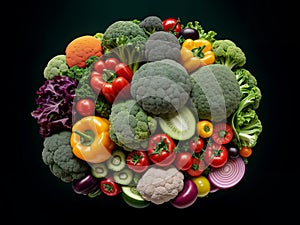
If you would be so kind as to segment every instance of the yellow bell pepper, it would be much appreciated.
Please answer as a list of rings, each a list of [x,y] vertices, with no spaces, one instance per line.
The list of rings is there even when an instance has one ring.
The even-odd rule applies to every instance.
[[[213,51],[212,50],[212,45],[210,41],[203,39],[191,40],[193,39],[187,39],[182,43],[181,52],[180,50],[181,60],[180,58],[181,63],[186,69],[189,73],[190,73],[201,67],[209,64],[213,64],[215,60],[215,56]]]
[[[72,145],[72,150],[75,156],[85,161],[92,163],[99,163],[104,161],[110,158],[112,150],[115,148],[115,143],[110,139],[109,130],[110,123],[107,119],[97,116],[91,116],[84,117],[79,120],[73,125],[72,130],[70,141],[71,147]]]

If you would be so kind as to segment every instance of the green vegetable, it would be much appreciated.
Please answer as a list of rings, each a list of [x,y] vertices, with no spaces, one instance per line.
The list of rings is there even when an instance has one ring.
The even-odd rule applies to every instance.
[[[140,64],[143,60],[144,52],[144,46],[146,41],[148,37],[142,28],[137,24],[131,21],[116,21],[107,28],[103,34],[102,41],[103,50],[105,54],[111,54],[116,57],[121,61],[125,63],[129,66],[133,73],[136,71]]]
[[[234,113],[238,107],[240,102],[241,96],[240,87],[235,77],[235,75],[227,66],[220,64],[210,64],[200,68],[191,74],[192,82],[191,98],[194,105],[198,113],[199,119],[203,119],[210,120],[215,122],[220,121],[226,119]]]
[[[98,98],[96,99],[95,106],[95,110],[97,114],[101,117],[103,117],[107,119],[109,118],[111,111],[111,107],[113,106],[109,103],[107,101],[103,95],[98,95]]]
[[[107,161],[106,159],[106,164],[107,168],[113,171],[120,171],[125,168],[126,164],[126,157],[125,153],[121,150],[117,149],[114,149],[112,153],[110,158]]]
[[[238,107],[236,111],[233,115],[231,119],[231,124],[233,129],[235,133],[235,137],[233,141],[240,148],[243,146],[254,147],[256,144],[259,136],[262,131],[262,124],[255,110],[258,108],[262,97],[262,95],[255,78],[248,70],[240,69],[235,71],[237,81],[239,82],[242,95],[242,97]]]
[[[107,176],[108,174],[108,169],[106,165],[106,163],[102,162],[100,163],[90,163],[91,171],[91,175],[92,175],[97,178],[102,178]]]
[[[237,46],[236,45],[233,41],[226,39],[222,40],[216,40],[212,45],[212,50],[215,54],[215,63],[222,64],[228,66],[230,69],[237,68],[244,66],[246,62],[246,58],[245,54],[242,50],[242,49]]]
[[[158,115],[174,112],[180,109],[186,104],[190,97],[189,95],[191,90],[191,82],[190,77],[182,65],[175,61],[170,59],[164,59],[164,60],[149,62],[141,66],[135,73],[131,82],[131,87],[130,91],[132,96],[142,108],[142,109],[151,114]]]
[[[162,20],[159,17],[155,16],[148,16],[141,21],[140,21],[139,25],[142,29],[143,27],[144,32],[149,36],[154,33],[158,31],[163,31],[164,29],[162,24]]]
[[[126,150],[130,151],[134,149],[146,148],[148,144],[148,139],[150,135],[154,132],[157,126],[157,122],[154,118],[149,115],[137,104],[135,100],[131,99],[116,103],[112,104],[111,114],[109,118],[110,124],[110,136],[112,140],[118,145],[122,147]]]
[[[128,185],[132,182],[134,173],[131,169],[126,168],[122,169],[123,170],[113,172],[113,178],[116,183],[123,185]]]
[[[54,76],[59,75],[64,75],[68,70],[68,66],[66,63],[66,56],[64,55],[57,55],[50,59],[50,60],[47,64],[47,65],[44,70],[43,75],[44,73],[44,78],[48,79],[48,80],[53,78]]]
[[[157,61],[165,59],[170,59],[174,60],[178,62],[180,61],[180,52],[181,46],[176,36],[168,32],[162,31],[158,31],[150,35],[145,45],[145,57],[146,61]]]
[[[90,72],[89,70],[85,70],[80,79],[77,87],[75,90],[75,100],[77,101],[81,99],[90,98],[88,99],[96,100],[97,97],[94,91],[90,85]]]
[[[42,158],[44,163],[49,166],[50,170],[54,175],[60,179],[65,182],[71,182],[76,179],[80,179],[86,175],[89,169],[89,165],[86,162],[79,159],[72,153],[72,149],[70,143],[71,131],[61,131],[60,133],[56,133],[50,136],[45,138],[43,144],[44,147],[42,151]]]

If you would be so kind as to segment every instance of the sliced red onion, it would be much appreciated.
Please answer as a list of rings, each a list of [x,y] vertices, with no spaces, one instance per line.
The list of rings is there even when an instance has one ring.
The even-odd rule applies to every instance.
[[[211,183],[218,188],[223,189],[229,188],[237,184],[242,178],[244,176],[246,167],[244,161],[241,157],[237,157],[239,158],[230,158],[223,167],[219,168],[212,168],[210,173],[208,174],[208,178]]]

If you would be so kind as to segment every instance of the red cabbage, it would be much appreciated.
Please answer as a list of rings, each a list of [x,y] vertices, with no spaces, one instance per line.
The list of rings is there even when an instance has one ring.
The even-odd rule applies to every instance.
[[[37,122],[40,127],[39,131],[40,135],[44,138],[49,136],[54,133],[64,130],[70,130],[72,126],[72,119],[73,99],[75,96],[75,90],[78,84],[78,82],[75,78],[71,78],[66,76],[60,76],[58,75],[49,80],[44,81],[46,82],[35,92],[38,96],[36,99],[36,103],[38,106],[31,114],[37,121]]]

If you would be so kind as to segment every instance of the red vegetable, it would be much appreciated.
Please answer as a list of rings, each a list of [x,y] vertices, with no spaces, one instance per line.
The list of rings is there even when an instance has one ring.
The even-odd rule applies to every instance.
[[[197,153],[201,152],[204,147],[204,141],[201,137],[197,137],[192,139],[189,141],[189,146],[191,151],[195,153]]]
[[[241,156],[237,158],[230,158],[224,166],[220,168],[212,168],[209,174],[208,173],[208,178],[213,185],[218,188],[222,189],[229,188],[237,184],[243,177],[244,176],[246,167],[244,161]]]
[[[184,186],[183,189],[174,199],[170,200],[170,202],[174,207],[179,208],[186,208],[192,205],[197,200],[198,194],[198,189],[195,183],[190,179],[186,179],[184,182]]]
[[[192,160],[192,165],[187,171],[188,174],[193,177],[199,176],[203,173],[207,166],[204,160],[202,160],[198,158],[193,157]]]
[[[140,150],[134,150],[130,152],[129,152],[127,156],[126,161],[127,167],[138,173],[141,173],[145,171],[149,167],[150,163],[150,161],[146,151]]]
[[[179,19],[173,18],[168,18],[164,20],[163,19],[162,23],[164,30],[165,31],[173,33],[178,37],[179,35],[179,33],[181,29],[180,19],[178,18]]]
[[[148,148],[147,152],[150,160],[154,163],[159,166],[167,166],[174,162],[174,161],[176,157],[176,153],[174,151],[175,146],[176,146],[172,138],[166,134],[162,133],[158,133],[150,137],[148,144]]]
[[[102,178],[100,182],[100,188],[103,193],[109,196],[115,196],[121,193],[121,188],[120,184],[116,183],[113,179],[112,177],[104,177],[106,178]]]
[[[220,145],[229,143],[232,139],[234,135],[233,129],[232,128],[229,124],[221,122],[216,124],[215,124],[213,128],[213,132],[211,138],[212,136],[213,141]]]
[[[228,151],[225,146],[216,144],[217,143],[213,143],[209,145],[206,148],[204,155],[204,159],[207,164],[214,168],[219,168],[223,166],[224,166],[228,159],[229,153],[228,155]]]
[[[92,88],[97,94],[102,93],[108,102],[112,104],[117,96],[121,97],[125,97],[129,96],[129,87],[133,74],[131,70],[127,64],[120,62],[115,58],[109,58],[104,61],[103,60],[99,60],[94,64],[93,69],[91,73],[90,84]]]
[[[177,153],[177,154],[175,162],[175,165],[178,170],[185,171],[189,170],[193,164],[193,157],[191,153],[189,152],[181,152]]]
[[[94,115],[95,113],[95,102],[92,100],[88,98],[84,98],[77,101],[75,106],[78,113],[83,116],[87,116]]]

